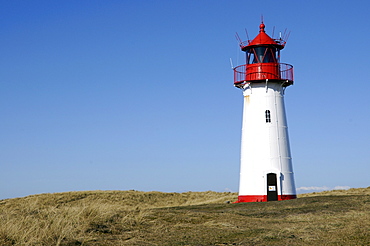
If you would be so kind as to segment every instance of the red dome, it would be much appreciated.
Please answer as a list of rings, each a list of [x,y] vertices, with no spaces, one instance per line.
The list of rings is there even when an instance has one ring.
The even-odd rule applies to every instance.
[[[279,49],[283,49],[285,43],[279,43],[278,44],[279,40],[275,40],[265,33],[265,26],[262,22],[259,27],[260,27],[260,31],[258,35],[252,40],[250,40],[248,41],[248,45],[242,46],[242,50],[244,51],[251,47],[251,46],[255,46],[272,45],[278,48]]]

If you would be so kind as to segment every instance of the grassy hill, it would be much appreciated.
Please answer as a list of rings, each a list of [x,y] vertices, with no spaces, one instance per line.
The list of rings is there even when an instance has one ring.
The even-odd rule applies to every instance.
[[[248,203],[230,204],[225,201],[236,201],[237,193],[197,192],[173,193],[128,191],[102,191],[72,192],[34,195],[21,198],[0,200],[0,245],[62,245],[66,246],[85,245],[230,245],[370,245],[370,186],[368,188],[321,192],[301,195],[298,199],[285,201],[261,203]]]

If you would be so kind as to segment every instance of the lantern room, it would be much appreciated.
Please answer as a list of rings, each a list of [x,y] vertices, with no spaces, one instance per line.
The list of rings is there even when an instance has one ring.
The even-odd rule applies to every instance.
[[[284,87],[293,84],[293,66],[285,63],[280,63],[280,52],[284,47],[286,42],[282,39],[273,39],[265,33],[265,26],[262,22],[260,25],[260,32],[253,40],[249,40],[246,42],[241,42],[240,45],[242,51],[246,52],[246,64],[234,68],[234,85],[241,88],[245,84],[249,82],[255,82],[270,81],[281,82]]]

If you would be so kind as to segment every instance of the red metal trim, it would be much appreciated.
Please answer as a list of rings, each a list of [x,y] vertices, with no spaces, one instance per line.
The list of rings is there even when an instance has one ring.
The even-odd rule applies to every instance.
[[[238,201],[234,202],[235,203],[248,202],[267,202],[267,195],[241,195],[243,196],[238,196]],[[295,199],[298,197],[295,195],[278,195],[278,201],[284,200],[288,200]]]
[[[234,83],[236,86],[243,83],[248,82],[259,82],[264,81],[267,79],[274,81],[287,81],[289,82],[286,86],[293,84],[293,66],[289,64],[283,63],[256,63],[254,64],[246,64],[238,66],[234,68]]]

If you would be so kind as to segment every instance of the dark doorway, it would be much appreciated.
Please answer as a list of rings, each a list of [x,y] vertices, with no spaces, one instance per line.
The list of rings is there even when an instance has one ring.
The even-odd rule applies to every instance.
[[[275,173],[268,173],[267,176],[267,201],[277,201],[278,199],[277,182],[277,178]]]

